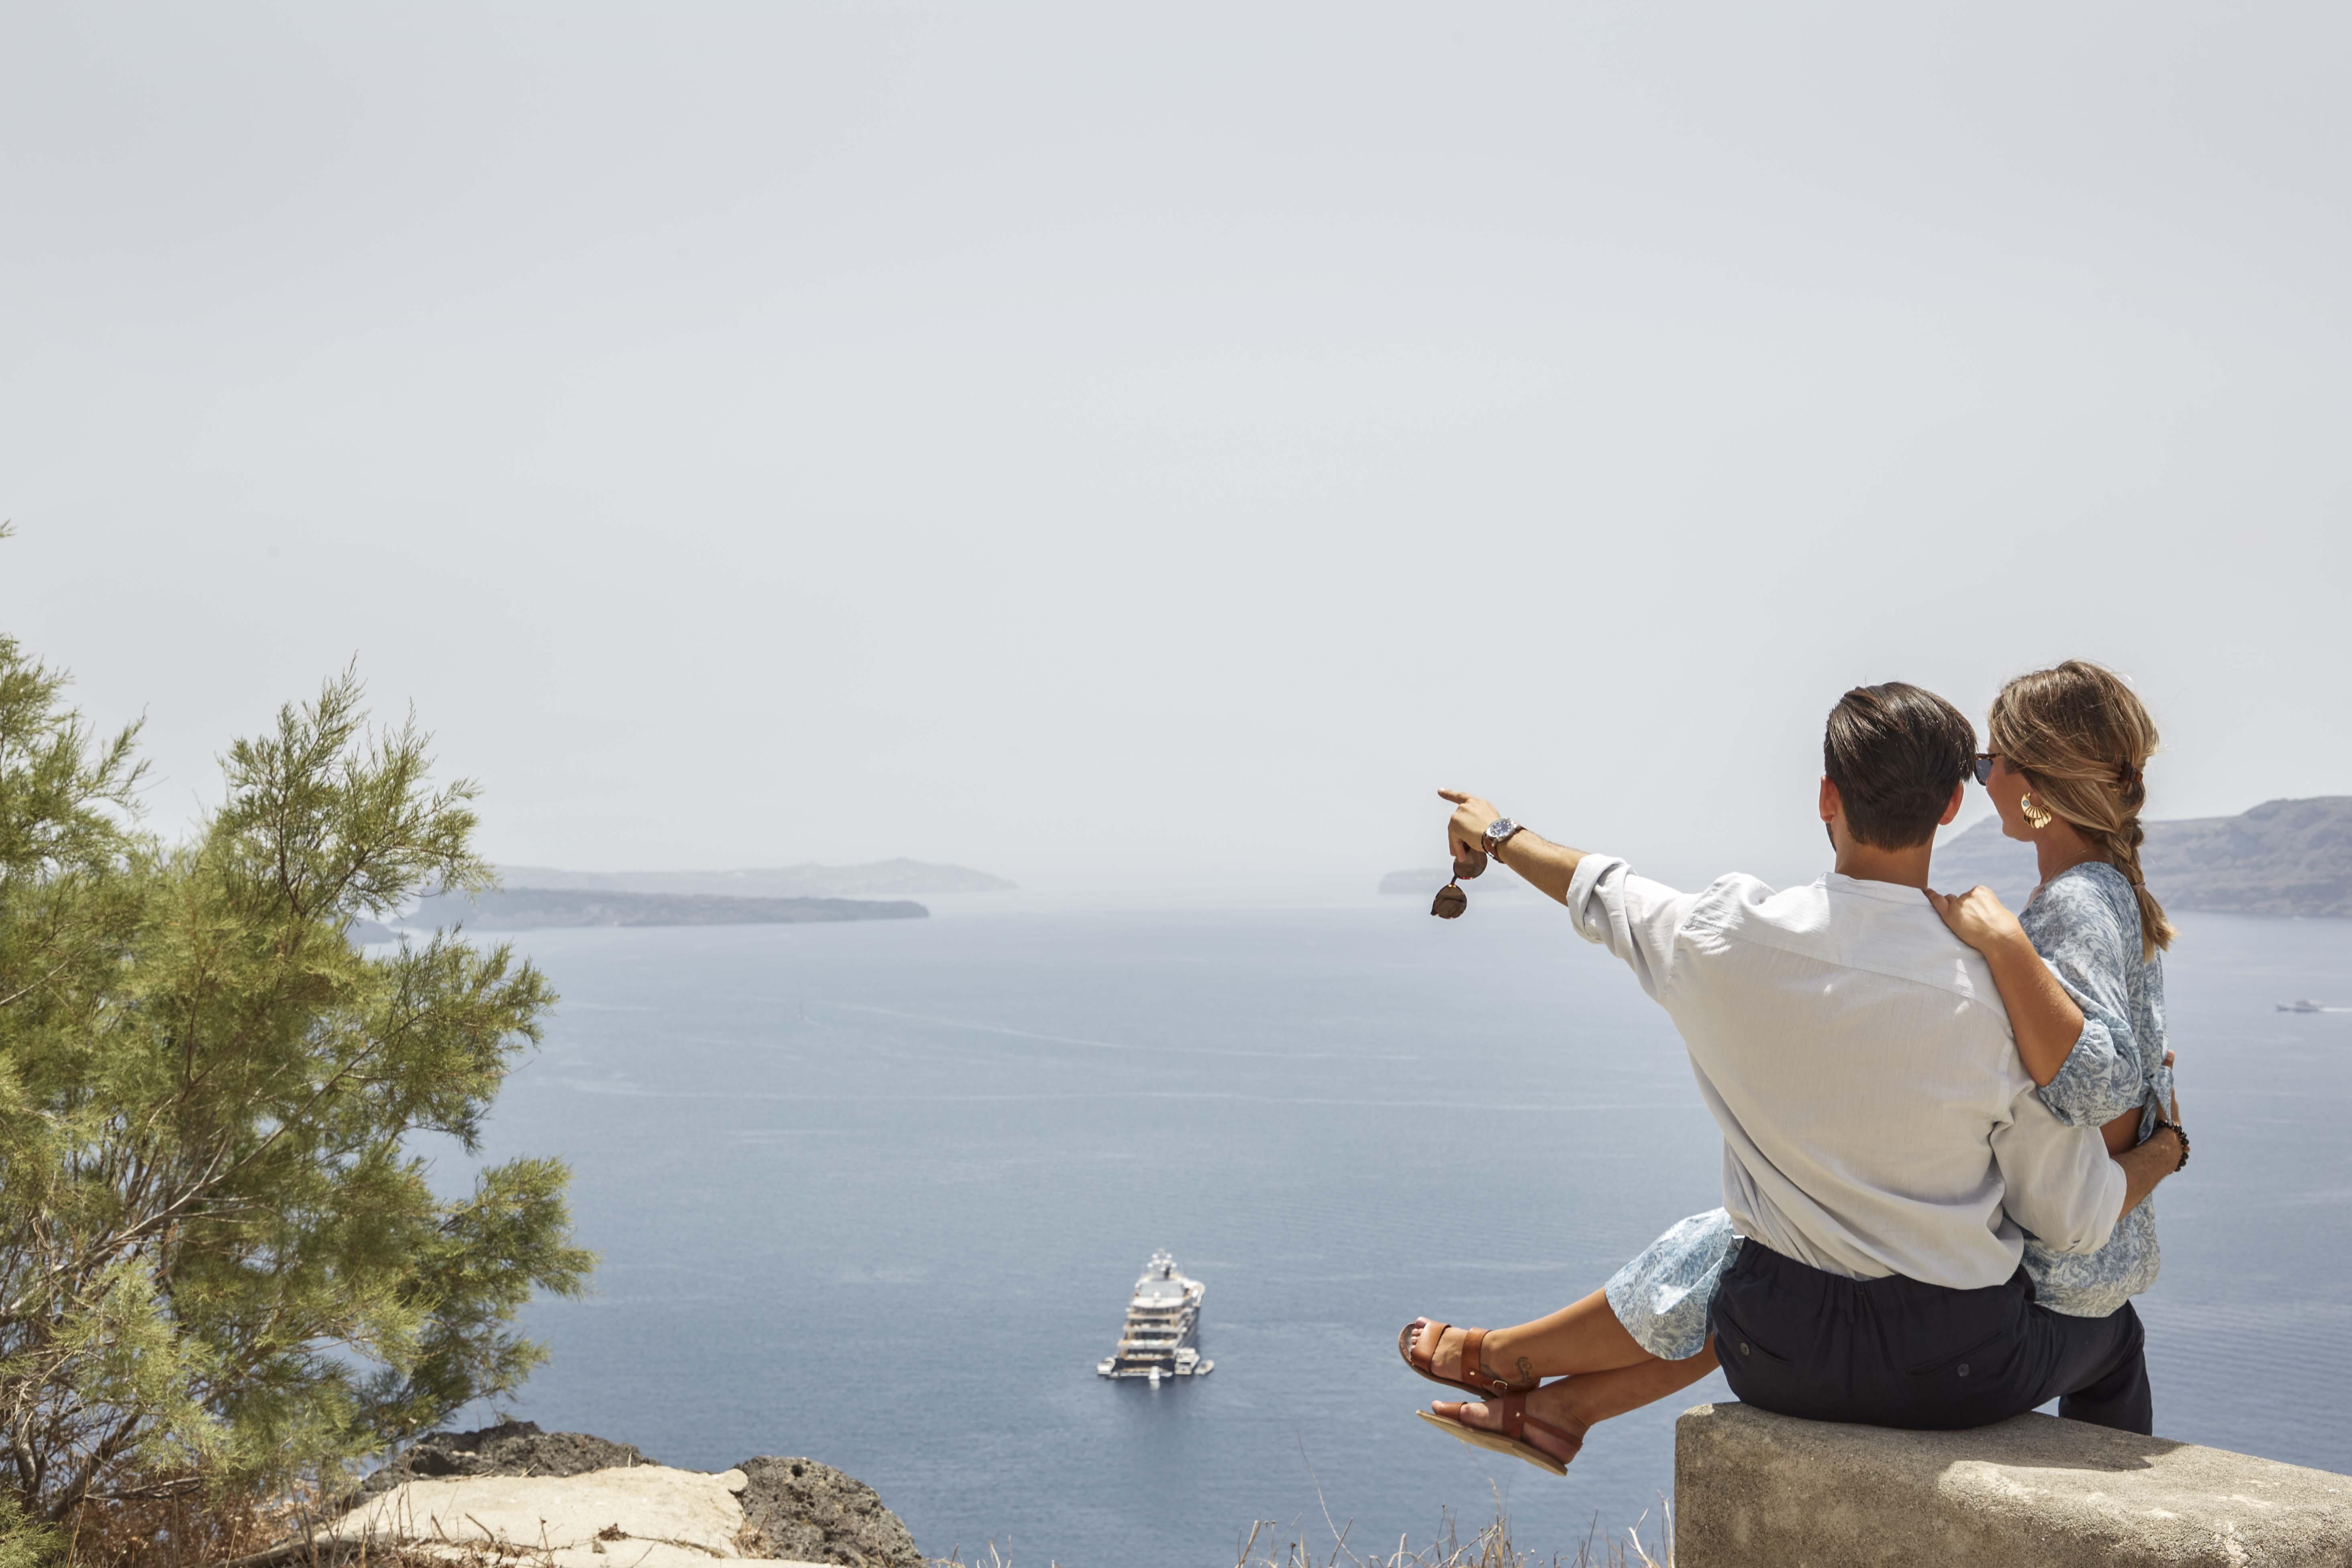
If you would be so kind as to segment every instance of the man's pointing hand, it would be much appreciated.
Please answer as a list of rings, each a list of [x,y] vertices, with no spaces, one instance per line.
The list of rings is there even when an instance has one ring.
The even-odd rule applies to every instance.
[[[1484,836],[1486,828],[1502,816],[1487,800],[1462,792],[1442,789],[1437,792],[1441,798],[1456,805],[1448,826],[1448,847],[1457,875],[1474,877],[1485,867]]]

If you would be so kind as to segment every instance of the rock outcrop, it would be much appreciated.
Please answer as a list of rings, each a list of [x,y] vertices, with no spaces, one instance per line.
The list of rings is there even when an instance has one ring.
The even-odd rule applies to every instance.
[[[748,1524],[761,1533],[772,1556],[841,1564],[855,1568],[921,1568],[924,1561],[906,1526],[883,1503],[874,1489],[833,1468],[807,1458],[764,1457],[748,1458],[736,1467],[749,1481],[740,1497]]]
[[[569,1477],[603,1469],[656,1464],[634,1446],[577,1433],[545,1433],[534,1423],[512,1420],[491,1427],[464,1433],[436,1432],[423,1437],[362,1482],[362,1495],[373,1496],[412,1480],[459,1478],[513,1477]]]

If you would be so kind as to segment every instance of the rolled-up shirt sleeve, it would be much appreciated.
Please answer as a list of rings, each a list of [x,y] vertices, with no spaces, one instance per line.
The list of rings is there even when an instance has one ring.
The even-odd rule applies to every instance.
[[[2053,1251],[2068,1254],[2089,1254],[2106,1243],[2121,1214],[2126,1179],[2094,1128],[2063,1125],[2029,1082],[2011,1100],[2010,1120],[1993,1129],[1990,1146],[2004,1184],[2003,1205],[2011,1216]]]
[[[1646,993],[1656,1000],[1671,979],[1676,940],[1694,898],[1660,883],[1633,874],[1626,861],[1615,857],[1587,853],[1571,878],[1565,902],[1579,932],[1627,963]]]

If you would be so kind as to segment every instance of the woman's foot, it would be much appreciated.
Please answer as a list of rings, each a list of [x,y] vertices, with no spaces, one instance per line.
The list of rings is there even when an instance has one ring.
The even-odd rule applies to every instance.
[[[1569,1388],[1574,1379],[1561,1379],[1504,1401],[1432,1401],[1431,1409],[1441,1420],[1455,1422],[1474,1429],[1513,1437],[1563,1466],[1573,1460],[1580,1450],[1590,1423],[1579,1413]],[[1524,1420],[1513,1420],[1509,1405],[1523,1401]]]
[[[1498,1394],[1534,1387],[1538,1379],[1524,1359],[1517,1368],[1505,1369],[1494,1365],[1492,1335],[1482,1330],[1460,1328],[1419,1317],[1402,1330],[1399,1339],[1400,1353],[1412,1368],[1435,1381]]]

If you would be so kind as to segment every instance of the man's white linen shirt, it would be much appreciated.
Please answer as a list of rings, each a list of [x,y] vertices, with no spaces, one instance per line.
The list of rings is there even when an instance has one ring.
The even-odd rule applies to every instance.
[[[1634,875],[1622,858],[1587,854],[1575,870],[1565,901],[1581,934],[1622,957],[1682,1033],[1704,1100],[1725,1134],[1724,1201],[1736,1231],[1785,1257],[1845,1278],[1903,1277],[1958,1289],[2000,1285],[2018,1269],[2025,1227],[2059,1252],[2091,1252],[2105,1241],[2120,1213],[2126,1181],[2095,1129],[2066,1127],[2042,1102],[2018,1056],[2000,995],[1983,959],[1952,934],[1917,889],[1832,874],[1808,886],[1778,892],[1750,876],[1730,875],[1691,895]]]

